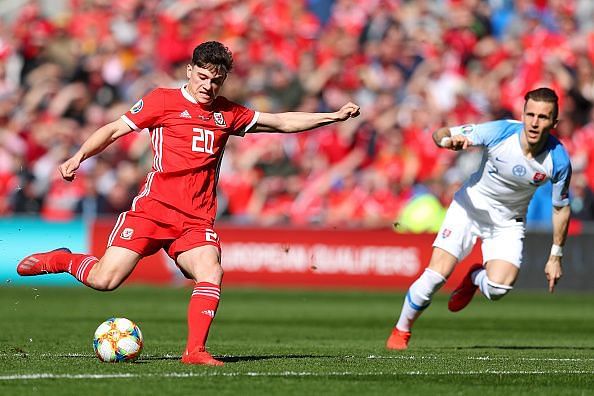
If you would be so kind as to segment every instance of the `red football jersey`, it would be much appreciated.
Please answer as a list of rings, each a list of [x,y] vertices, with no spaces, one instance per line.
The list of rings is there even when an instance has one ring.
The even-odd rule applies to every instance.
[[[216,214],[216,188],[221,161],[226,143],[230,135],[243,136],[257,121],[259,113],[230,101],[223,97],[217,97],[209,108],[199,104],[183,87],[179,89],[158,88],[148,94],[136,103],[122,118],[134,130],[149,129],[154,156],[152,170],[147,176],[146,181],[139,194],[134,200],[132,206],[133,212],[139,199],[149,197],[171,206],[188,215],[214,221]]]

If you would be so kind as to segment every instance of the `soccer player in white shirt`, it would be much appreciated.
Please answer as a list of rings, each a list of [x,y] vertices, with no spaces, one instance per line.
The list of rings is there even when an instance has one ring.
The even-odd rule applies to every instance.
[[[502,120],[482,124],[440,128],[432,134],[435,143],[442,148],[458,151],[473,146],[482,146],[483,155],[480,167],[456,193],[433,245],[433,252],[428,266],[420,277],[410,286],[398,321],[387,341],[386,348],[393,350],[407,349],[413,323],[429,305],[433,295],[446,281],[459,261],[465,258],[472,249],[478,237],[482,240],[483,263],[472,266],[461,283],[452,293],[448,305],[449,311],[458,312],[469,304],[477,289],[489,300],[498,300],[511,290],[520,270],[525,227],[524,220],[529,203],[537,187],[551,180],[553,187],[553,242],[550,255],[544,269],[550,293],[562,275],[562,247],[565,243],[570,215],[568,191],[571,175],[571,165],[565,148],[550,132],[558,124],[558,97],[550,88],[539,88],[526,93],[522,121]]]

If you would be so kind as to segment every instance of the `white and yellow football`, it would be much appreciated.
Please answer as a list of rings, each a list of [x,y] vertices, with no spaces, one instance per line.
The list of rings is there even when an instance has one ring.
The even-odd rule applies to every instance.
[[[143,337],[139,327],[133,322],[126,318],[114,318],[108,319],[99,325],[94,334],[93,346],[96,354],[99,359],[104,362],[130,362],[135,360],[140,356],[143,346]]]

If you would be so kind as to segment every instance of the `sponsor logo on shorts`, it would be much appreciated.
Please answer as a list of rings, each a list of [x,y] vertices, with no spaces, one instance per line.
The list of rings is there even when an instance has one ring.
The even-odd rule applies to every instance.
[[[226,123],[224,119],[223,114],[218,112],[214,112],[213,114],[215,122],[216,125],[221,126],[226,126]]]
[[[134,232],[134,230],[130,228],[125,228],[121,233],[120,237],[123,239],[128,240],[130,240]]]
[[[131,107],[130,111],[132,114],[136,114],[140,112],[142,110],[143,106],[143,101],[142,99],[137,102]]]
[[[444,238],[448,238],[451,234],[452,231],[449,229],[445,228],[442,232],[442,237]]]

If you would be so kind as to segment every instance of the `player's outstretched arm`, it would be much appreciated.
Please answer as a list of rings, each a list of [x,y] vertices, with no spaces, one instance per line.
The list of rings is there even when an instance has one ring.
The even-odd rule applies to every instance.
[[[261,113],[255,127],[248,132],[270,132],[293,133],[305,131],[333,123],[347,120],[358,116],[360,110],[359,106],[353,103],[349,102],[336,111],[327,113],[288,112],[282,113]]]
[[[121,118],[115,121],[105,125],[94,131],[74,155],[59,166],[59,171],[64,179],[71,182],[75,177],[76,171],[79,167],[82,161],[102,151],[113,142],[122,136],[128,133],[132,130]]]
[[[563,207],[553,207],[553,248],[551,249],[551,253],[545,267],[545,274],[548,281],[549,291],[552,293],[556,284],[562,275],[562,254],[561,247],[565,244],[571,212],[570,206],[565,206]]]

